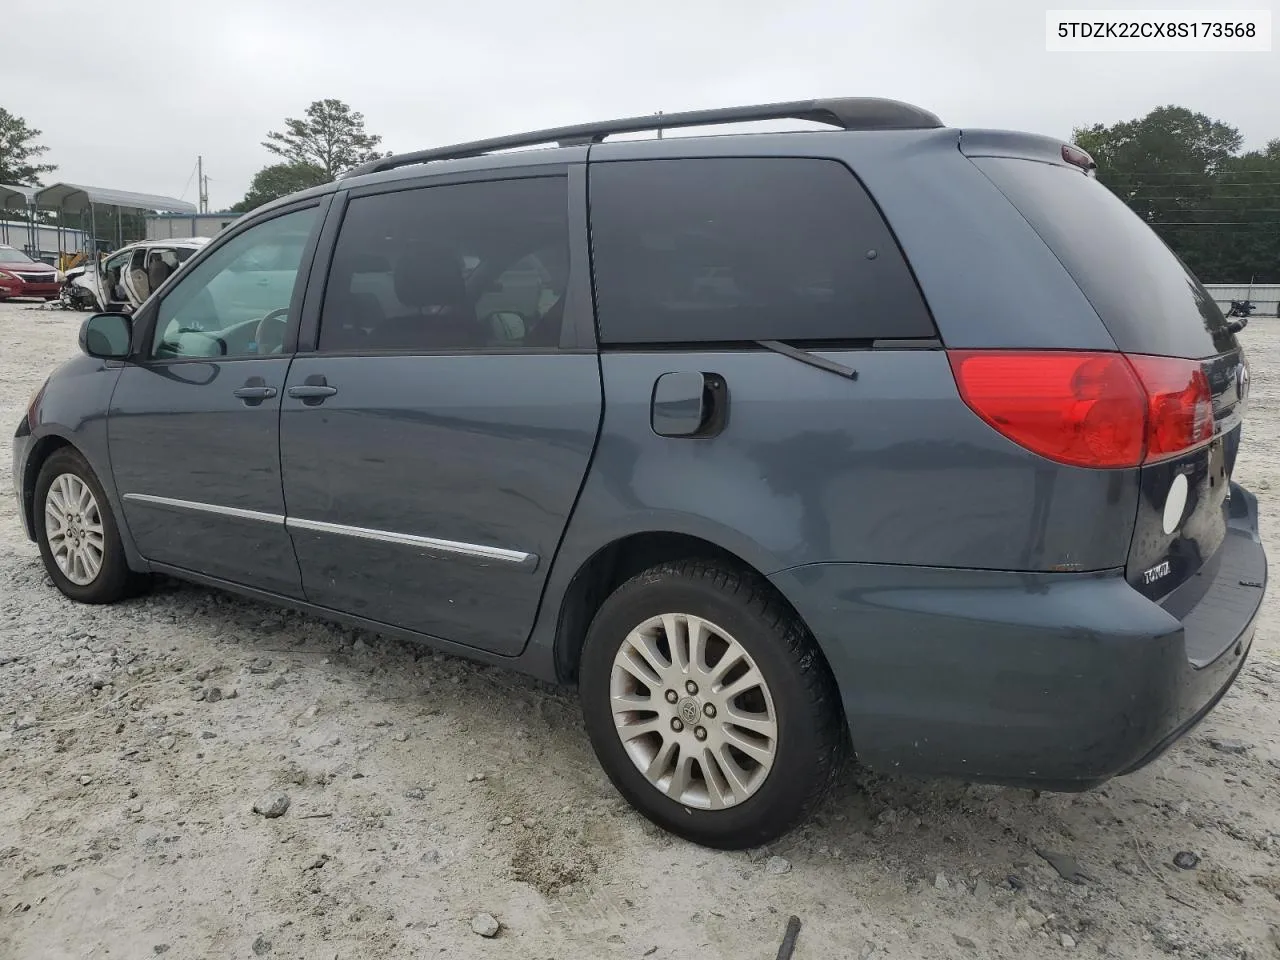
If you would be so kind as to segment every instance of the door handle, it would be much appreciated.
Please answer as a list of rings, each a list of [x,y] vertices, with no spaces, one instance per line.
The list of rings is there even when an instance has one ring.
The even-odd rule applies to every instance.
[[[305,405],[314,406],[323,403],[326,398],[334,395],[338,392],[336,388],[328,385],[324,375],[309,375],[302,384],[289,387],[287,391],[288,397],[302,399]]]
[[[288,395],[293,398],[311,399],[315,398],[322,399],[336,394],[338,389],[325,385],[300,385],[288,388]]]
[[[246,406],[256,406],[261,404],[264,400],[274,398],[277,394],[277,388],[266,385],[261,377],[250,377],[243,386],[233,391],[233,395],[243,401]]]

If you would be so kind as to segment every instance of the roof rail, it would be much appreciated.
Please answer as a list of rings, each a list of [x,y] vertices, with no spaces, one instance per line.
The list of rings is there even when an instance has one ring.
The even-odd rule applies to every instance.
[[[556,144],[563,147],[598,143],[615,134],[682,127],[705,126],[779,119],[805,120],[827,124],[846,130],[924,129],[942,127],[942,122],[934,113],[913,105],[883,98],[833,98],[703,110],[643,116],[553,128],[389,156],[358,166],[342,176],[348,178],[431,161],[472,157],[499,150],[548,144]]]

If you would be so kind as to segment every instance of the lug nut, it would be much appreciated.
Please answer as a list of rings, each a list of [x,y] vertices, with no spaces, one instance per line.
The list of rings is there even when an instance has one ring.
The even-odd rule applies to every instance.
[[[675,690],[666,690],[665,697],[668,703],[675,704],[678,699],[678,695]]]
[[[716,715],[716,709],[713,704],[708,703],[704,707],[704,713],[707,718],[714,718]]]
[[[702,727],[700,726],[695,729],[695,736],[697,740],[702,741],[706,740],[707,736],[707,731]]]
[[[694,681],[690,680],[686,682],[685,689],[691,695],[695,695],[699,692],[697,685]]]
[[[684,725],[679,718],[673,718],[671,722],[671,726],[674,732],[678,732],[683,731]]]

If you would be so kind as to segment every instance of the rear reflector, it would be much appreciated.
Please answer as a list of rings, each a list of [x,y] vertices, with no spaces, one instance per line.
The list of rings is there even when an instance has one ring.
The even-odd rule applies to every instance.
[[[1199,361],[1114,353],[1047,351],[991,351],[949,351],[950,362],[961,396],[973,411],[1008,439],[1048,459],[1072,465],[1099,468],[1135,467],[1141,463],[1175,456],[1212,438],[1215,429],[1208,381]]]

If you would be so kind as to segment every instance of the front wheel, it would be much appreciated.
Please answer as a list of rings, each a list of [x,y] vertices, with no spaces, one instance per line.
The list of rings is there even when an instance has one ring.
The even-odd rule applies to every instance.
[[[714,562],[693,560],[656,566],[623,584],[604,602],[590,627],[580,667],[580,693],[587,729],[602,766],[620,792],[649,820],[691,841],[716,848],[737,849],[763,844],[785,833],[811,811],[834,779],[847,738],[834,680],[807,629],[766,581],[754,574]]]
[[[65,447],[52,453],[41,467],[35,487],[35,524],[37,540],[46,571],[60,591],[69,598],[84,603],[99,604],[112,603],[134,592],[145,580],[129,569],[115,520],[104,492],[87,461],[74,449]]]

